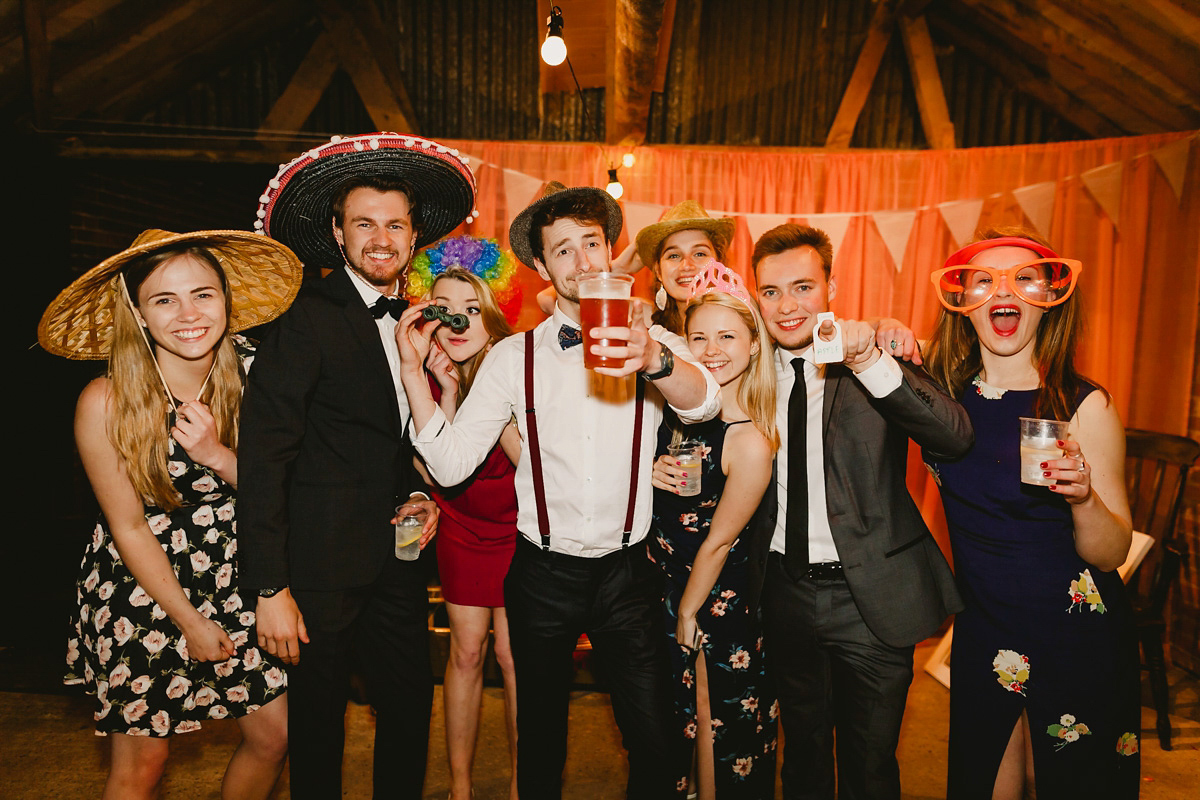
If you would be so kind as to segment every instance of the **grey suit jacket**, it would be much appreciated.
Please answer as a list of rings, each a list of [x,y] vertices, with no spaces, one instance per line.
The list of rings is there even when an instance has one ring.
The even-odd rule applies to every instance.
[[[900,361],[903,383],[884,398],[873,398],[844,365],[827,368],[823,412],[824,465],[829,522],[847,582],[865,624],[886,644],[896,647],[910,646],[933,634],[947,616],[962,609],[952,572],[905,486],[909,438],[929,451],[953,458],[966,453],[973,443],[973,430],[967,414],[920,369]],[[777,482],[771,482],[750,547],[750,599],[757,607],[777,516]]]

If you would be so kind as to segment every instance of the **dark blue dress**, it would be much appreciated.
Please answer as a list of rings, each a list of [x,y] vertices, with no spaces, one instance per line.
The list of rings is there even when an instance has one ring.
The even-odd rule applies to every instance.
[[[961,400],[977,435],[973,449],[963,459],[948,463],[925,454],[927,465],[940,486],[952,543],[957,582],[967,608],[956,616],[951,661],[948,798],[989,798],[1010,733],[1023,710],[1028,714],[1038,796],[1137,797],[1139,786],[1140,699],[1137,644],[1130,606],[1118,572],[1104,572],[1084,561],[1076,552],[1070,510],[1065,500],[1045,487],[1022,484],[1019,475],[1019,416],[1031,416],[1037,391],[998,390],[976,381]],[[1076,398],[1076,406],[1097,387],[1086,384]]]
[[[744,535],[733,543],[717,581],[696,617],[702,634],[714,731],[715,786],[719,800],[734,798],[771,798],[774,794],[777,705],[766,683],[762,641],[746,600],[748,544]],[[653,540],[649,551],[665,573],[664,602],[665,625],[674,681],[676,722],[686,756],[677,766],[679,789],[686,788],[697,729],[695,676],[696,652],[680,646],[675,640],[678,607],[699,548],[706,536],[727,479],[721,468],[724,439],[731,424],[717,419],[682,427],[686,438],[703,441],[707,449],[702,463],[701,493],[687,498],[656,488],[654,496]],[[660,427],[657,454],[665,454],[672,434],[668,423]]]

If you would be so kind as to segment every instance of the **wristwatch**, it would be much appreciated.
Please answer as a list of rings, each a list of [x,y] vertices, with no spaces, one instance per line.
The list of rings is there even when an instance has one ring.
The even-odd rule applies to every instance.
[[[263,588],[257,591],[260,598],[269,598],[276,595],[288,587],[284,586]]]
[[[672,374],[675,365],[673,351],[668,347],[660,343],[660,357],[659,370],[653,373],[645,372],[640,373],[643,378],[648,381],[655,381],[666,377]]]

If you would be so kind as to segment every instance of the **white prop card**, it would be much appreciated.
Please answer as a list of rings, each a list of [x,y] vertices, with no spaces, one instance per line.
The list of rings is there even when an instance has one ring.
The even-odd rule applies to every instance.
[[[817,364],[838,363],[844,361],[844,354],[842,340],[842,329],[832,312],[823,312],[818,314],[816,318],[817,322],[813,332],[813,362]],[[819,334],[819,330],[826,320],[831,322],[836,330],[833,338],[827,341],[822,339]]]

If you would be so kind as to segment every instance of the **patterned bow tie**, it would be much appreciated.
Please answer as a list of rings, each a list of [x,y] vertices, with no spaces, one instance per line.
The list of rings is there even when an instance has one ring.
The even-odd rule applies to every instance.
[[[564,324],[560,328],[558,334],[558,338],[561,349],[565,350],[578,345],[582,344],[582,335],[581,330]]]
[[[379,298],[369,309],[373,317],[377,320],[382,318],[386,315],[391,315],[395,320],[399,320],[402,314],[408,307],[408,301],[403,298],[392,298],[384,296]]]

